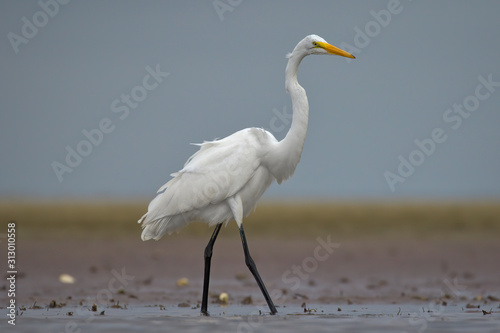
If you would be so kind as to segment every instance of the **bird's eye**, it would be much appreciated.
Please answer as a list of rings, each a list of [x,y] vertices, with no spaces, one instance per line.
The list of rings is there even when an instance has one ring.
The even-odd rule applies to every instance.
[[[312,44],[315,46],[319,45],[316,43],[318,42],[313,41]]]

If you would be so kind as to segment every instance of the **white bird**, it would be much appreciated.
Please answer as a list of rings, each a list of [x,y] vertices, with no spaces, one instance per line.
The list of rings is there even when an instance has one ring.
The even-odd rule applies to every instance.
[[[244,251],[246,264],[256,280],[268,304],[272,315],[277,311],[261,279],[254,262],[250,256],[243,227],[243,218],[249,215],[254,209],[258,200],[274,180],[280,183],[292,176],[300,159],[307,131],[309,107],[305,90],[297,82],[297,72],[300,63],[305,56],[313,54],[329,54],[352,58],[356,58],[347,52],[327,43],[324,39],[316,35],[309,35],[299,42],[289,55],[285,73],[285,89],[291,95],[293,114],[291,127],[283,140],[279,141],[269,132],[260,128],[250,128],[244,129],[222,139],[202,143],[200,149],[188,159],[181,171],[171,174],[172,178],[158,190],[157,195],[148,206],[148,211],[139,221],[142,225],[142,240],[159,239],[166,233],[178,231],[194,220],[201,220],[216,227],[205,250],[205,271],[201,313],[208,316],[207,305],[210,268],[213,246],[222,224],[234,219],[239,229]]]

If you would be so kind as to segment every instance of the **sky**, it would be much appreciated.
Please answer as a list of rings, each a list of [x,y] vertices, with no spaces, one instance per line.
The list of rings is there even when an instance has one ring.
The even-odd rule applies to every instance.
[[[309,128],[302,158],[292,179],[280,185],[273,184],[264,198],[345,199],[498,199],[500,195],[500,44],[498,38],[500,31],[500,1],[419,1],[415,0],[347,1],[259,1],[237,0],[196,1],[73,1],[64,0],[12,1],[0,1],[0,159],[0,198],[56,198],[79,197],[150,198],[198,148],[190,144],[221,138],[246,127],[265,127],[281,140],[290,126],[291,102],[284,88],[285,57],[304,36],[314,33],[356,55],[355,61],[333,56],[312,56],[305,58],[299,69],[298,81],[307,91],[310,108]]]

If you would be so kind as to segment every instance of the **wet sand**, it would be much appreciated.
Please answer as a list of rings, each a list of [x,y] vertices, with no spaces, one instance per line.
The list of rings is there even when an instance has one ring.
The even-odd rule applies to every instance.
[[[159,241],[141,242],[139,228],[135,224],[125,232],[88,228],[86,223],[68,224],[19,225],[16,240],[17,273],[16,288],[16,326],[7,323],[7,280],[0,284],[1,317],[0,330],[18,332],[125,332],[150,331],[287,332],[291,331],[338,332],[500,332],[500,277],[498,228],[490,213],[479,230],[469,227],[479,224],[463,222],[457,230],[437,228],[430,232],[380,232],[375,229],[357,233],[339,232],[318,228],[311,232],[284,234],[274,231],[262,233],[248,225],[247,234],[250,251],[278,310],[277,316],[271,316],[260,291],[245,264],[238,232],[234,225],[223,228],[214,248],[210,289],[209,317],[199,316],[203,278],[203,251],[212,231],[206,227],[165,237]],[[67,274],[75,278],[74,283],[61,283],[60,274]],[[229,304],[220,303],[219,296],[223,291],[229,295]],[[180,278],[188,279],[187,285],[177,286]],[[2,257],[1,270],[6,273],[5,261]],[[373,215],[371,207],[367,215]]]
[[[173,235],[158,242],[141,242],[139,236],[116,239],[61,239],[54,241],[32,239],[18,244],[19,271],[16,302],[19,308],[15,330],[27,332],[39,331],[54,332],[98,331],[102,332],[175,329],[233,331],[283,331],[309,329],[316,331],[347,330],[372,331],[419,332],[423,328],[432,331],[473,331],[479,328],[483,331],[497,332],[500,326],[500,271],[498,263],[499,241],[489,240],[366,239],[344,240],[330,236],[330,242],[340,245],[330,253],[316,238],[294,239],[275,239],[248,235],[251,253],[279,311],[278,316],[269,316],[267,307],[255,282],[244,264],[242,249],[236,230],[228,227],[226,236],[219,239],[214,248],[210,291],[209,318],[199,317],[202,284],[204,237]],[[63,273],[72,275],[77,280],[72,284],[62,284],[58,277]],[[217,297],[223,292],[229,293],[229,304],[221,304]],[[179,278],[188,278],[187,286],[176,286]],[[9,327],[3,314],[2,329]],[[8,302],[4,291],[1,298],[2,304]]]

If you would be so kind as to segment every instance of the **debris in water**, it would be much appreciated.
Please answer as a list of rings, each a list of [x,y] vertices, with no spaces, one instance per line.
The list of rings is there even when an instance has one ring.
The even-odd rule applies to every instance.
[[[303,294],[295,293],[294,295],[294,299],[303,299],[307,300],[308,298],[307,296]]]
[[[482,310],[483,315],[488,315],[492,314],[492,310],[491,308],[489,312],[488,312],[484,310]]]
[[[248,296],[244,298],[241,303],[245,305],[249,305],[253,304],[253,301],[251,296]]]
[[[126,306],[124,307],[120,305],[119,306],[119,302],[118,300],[115,304],[111,305],[111,308],[124,309],[126,309]]]
[[[36,305],[36,300],[31,307],[28,308],[31,309],[42,309],[43,307]]]

